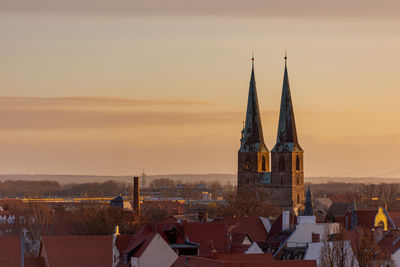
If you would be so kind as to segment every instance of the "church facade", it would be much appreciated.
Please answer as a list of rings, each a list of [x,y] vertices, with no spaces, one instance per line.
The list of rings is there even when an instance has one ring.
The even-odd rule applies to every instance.
[[[287,66],[287,58],[285,55],[285,63],[281,102],[276,144],[270,152],[265,144],[264,140],[254,72],[254,58],[252,58],[252,66],[247,106],[246,119],[241,134],[240,147],[238,153],[238,192],[251,188],[258,188],[265,192],[271,204],[279,206],[287,210],[297,210],[303,206],[305,200],[304,187],[303,154],[303,150],[300,146],[298,140],[295,122],[293,106],[290,90]]]

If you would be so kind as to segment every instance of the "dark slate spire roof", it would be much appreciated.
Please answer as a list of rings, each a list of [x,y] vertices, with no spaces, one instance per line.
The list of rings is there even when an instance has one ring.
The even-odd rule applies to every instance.
[[[246,120],[242,134],[240,152],[269,152],[264,142],[258,101],[257,94],[255,78],[254,69],[254,57],[252,57],[252,68],[250,82],[247,107]]]
[[[284,152],[303,151],[298,142],[296,127],[295,122],[293,106],[291,98],[290,88],[287,67],[287,58],[285,54],[285,66],[282,93],[281,103],[280,110],[279,125],[278,129],[277,142],[275,146],[272,151],[275,152]]]
[[[353,210],[352,208],[351,223],[351,230],[355,230],[358,226],[358,221],[356,209],[356,202],[354,199]]]
[[[312,198],[310,188],[310,186],[308,186],[308,189],[306,193],[306,198],[305,207],[304,216],[314,216],[313,206],[312,202]]]

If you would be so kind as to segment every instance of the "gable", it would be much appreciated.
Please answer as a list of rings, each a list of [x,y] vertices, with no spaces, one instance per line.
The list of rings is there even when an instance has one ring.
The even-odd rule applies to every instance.
[[[241,243],[243,245],[251,245],[252,243],[249,237],[246,235]]]
[[[141,266],[170,266],[177,260],[178,256],[167,243],[159,234],[155,234],[151,241],[149,243],[146,248],[138,258],[136,258]]]

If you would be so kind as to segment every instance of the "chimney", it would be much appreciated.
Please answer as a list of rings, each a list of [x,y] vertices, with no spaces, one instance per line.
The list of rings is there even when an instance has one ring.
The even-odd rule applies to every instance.
[[[316,233],[312,233],[312,243],[319,243],[320,241],[320,234]]]
[[[206,222],[208,218],[207,209],[206,207],[202,207],[198,208],[198,216],[199,222]]]
[[[282,214],[282,231],[289,230],[290,228],[290,211],[283,211]]]
[[[133,208],[137,215],[140,216],[140,201],[139,184],[139,177],[135,176],[133,179]]]

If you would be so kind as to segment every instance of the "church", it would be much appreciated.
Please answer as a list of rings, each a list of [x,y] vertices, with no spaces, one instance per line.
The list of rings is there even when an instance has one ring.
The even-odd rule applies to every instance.
[[[238,180],[237,182],[238,192],[251,188],[258,188],[265,192],[271,204],[279,206],[285,210],[292,210],[296,211],[303,206],[305,200],[304,187],[303,156],[303,150],[299,144],[296,129],[293,105],[291,97],[287,66],[287,57],[285,54],[285,63],[280,110],[276,144],[270,152],[265,144],[263,134],[259,105],[258,101],[254,69],[254,57],[252,57],[252,66],[245,123],[241,132],[240,147],[238,153]]]

